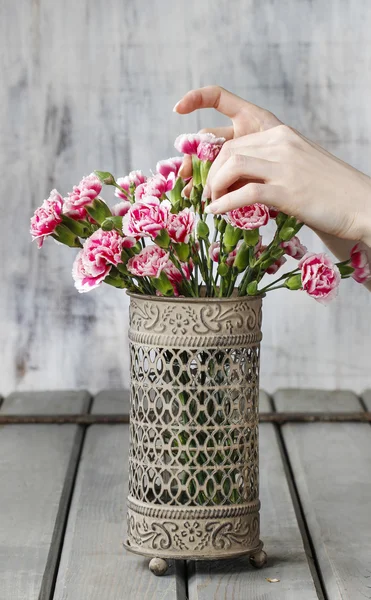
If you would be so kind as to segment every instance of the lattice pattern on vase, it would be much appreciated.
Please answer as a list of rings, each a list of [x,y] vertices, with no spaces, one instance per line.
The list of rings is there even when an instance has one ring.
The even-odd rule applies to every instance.
[[[236,554],[255,549],[259,543],[258,439],[259,350],[261,318],[261,299],[152,299],[137,297],[131,298],[130,326],[131,380],[128,535],[130,547],[142,553],[193,556],[210,551],[214,555]],[[184,540],[190,527],[195,540]],[[185,513],[192,509],[193,522]]]

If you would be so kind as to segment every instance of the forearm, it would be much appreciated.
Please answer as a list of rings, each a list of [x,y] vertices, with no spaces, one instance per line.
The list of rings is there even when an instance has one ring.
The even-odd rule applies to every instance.
[[[351,250],[355,244],[355,241],[349,240],[341,239],[330,234],[324,233],[317,230],[316,229],[316,233],[324,243],[331,252],[341,261],[346,260],[350,255]],[[361,246],[366,252],[371,264],[371,248],[363,242],[360,242]],[[369,281],[364,284],[367,289],[371,292],[371,281]]]

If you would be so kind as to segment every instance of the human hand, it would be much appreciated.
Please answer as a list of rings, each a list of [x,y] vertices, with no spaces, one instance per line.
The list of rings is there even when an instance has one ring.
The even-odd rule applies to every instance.
[[[223,136],[228,139],[210,170],[204,195],[212,200],[208,208],[209,212],[216,214],[224,213],[238,207],[258,202],[270,206],[274,206],[287,214],[292,215],[312,228],[344,239],[361,240],[371,247],[371,179],[335,157],[294,130],[283,124],[272,114],[216,86],[212,86],[189,92],[174,108],[182,115],[200,108],[213,107],[232,119],[233,128],[212,130],[217,136]],[[190,176],[191,165],[186,162],[183,167],[182,177]]]

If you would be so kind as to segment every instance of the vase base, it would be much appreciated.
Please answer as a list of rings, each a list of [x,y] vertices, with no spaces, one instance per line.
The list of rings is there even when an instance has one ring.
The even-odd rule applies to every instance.
[[[252,565],[257,568],[263,567],[267,559],[266,553],[262,550],[263,546],[263,542],[259,541],[259,544],[255,547],[251,549],[239,550],[235,550],[228,552],[220,552],[212,554],[207,553],[195,555],[191,553],[186,553],[182,554],[178,553],[168,554],[162,550],[160,553],[160,557],[158,550],[149,551],[139,547],[131,545],[128,540],[123,543],[124,548],[129,551],[136,554],[154,559],[175,560],[193,560],[197,561],[204,560],[222,560],[232,558],[237,558],[241,556],[248,556]],[[152,566],[150,562],[150,571]]]
[[[155,557],[150,560],[149,564],[149,568],[152,573],[157,576],[161,576],[165,574],[168,569],[169,566],[166,560],[162,558]]]
[[[265,566],[267,562],[267,556],[266,552],[262,549],[260,549],[257,553],[253,554],[250,555],[250,564],[256,568],[259,569]]]

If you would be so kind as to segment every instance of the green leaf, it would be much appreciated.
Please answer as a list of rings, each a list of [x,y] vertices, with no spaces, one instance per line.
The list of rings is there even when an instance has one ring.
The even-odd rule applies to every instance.
[[[349,265],[339,264],[337,265],[338,267],[342,278],[350,277],[348,276],[352,274],[356,270],[348,264]]]
[[[223,262],[221,262],[218,266],[217,272],[221,277],[225,277],[228,273],[229,272],[229,268],[227,264]]]
[[[185,262],[187,261],[190,255],[190,249],[189,244],[181,243],[177,243],[179,244],[174,244],[174,248],[177,255],[180,260],[180,261]]]
[[[170,238],[168,233],[166,229],[162,229],[155,239],[154,240],[155,243],[160,247],[164,249],[168,249],[170,242]]]
[[[66,215],[62,215],[62,223],[72,232],[76,235],[83,238],[87,238],[92,233],[90,224],[85,221],[81,220],[75,220],[71,218]]]
[[[169,297],[174,295],[174,291],[173,287],[164,271],[162,271],[159,278],[152,278],[151,280],[156,289],[165,296]]]
[[[97,198],[92,201],[93,202],[85,207],[88,213],[95,221],[101,225],[107,217],[111,217],[112,213],[107,205],[102,199]]]
[[[52,237],[57,241],[70,247],[77,247],[81,249],[82,245],[78,237],[68,228],[64,224],[60,224],[55,228],[55,232]]]

